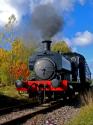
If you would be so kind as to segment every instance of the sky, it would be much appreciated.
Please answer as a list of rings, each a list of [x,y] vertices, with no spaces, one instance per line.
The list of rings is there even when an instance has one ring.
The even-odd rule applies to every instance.
[[[72,49],[74,51],[84,55],[87,61],[92,73],[92,77],[93,75],[93,0],[0,0],[0,31],[1,33],[5,25],[8,21],[10,16],[14,14],[16,18],[16,22],[14,27],[15,29],[16,35],[22,36],[25,38],[33,39],[33,34],[38,34],[36,33],[38,32],[30,30],[32,29],[31,25],[29,28],[29,25],[31,21],[32,14],[35,8],[40,5],[52,4],[56,10],[59,15],[64,19],[64,25],[62,30],[60,30],[58,34],[57,34],[52,38],[54,41],[65,40],[67,43]],[[6,48],[10,47],[9,46],[7,43]]]

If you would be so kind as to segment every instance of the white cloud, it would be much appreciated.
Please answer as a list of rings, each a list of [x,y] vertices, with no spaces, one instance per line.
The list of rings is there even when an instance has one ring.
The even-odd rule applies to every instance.
[[[18,15],[18,11],[13,7],[9,4],[9,0],[0,0],[0,25],[6,24],[8,21],[9,18],[13,13],[17,19],[18,22],[20,17]]]
[[[74,6],[75,0],[74,1],[72,0],[60,0],[59,4],[63,11],[69,11],[70,10],[71,11],[72,10]]]
[[[32,0],[8,0],[10,1],[9,4],[17,10],[20,16],[22,16],[26,14],[30,11],[30,1]],[[34,1],[35,1],[36,0],[34,0]]]
[[[89,32],[90,31],[86,31],[84,32],[78,32],[76,33],[74,38],[72,38],[73,43],[77,45],[84,46],[82,45],[87,45],[91,43],[93,43],[93,33]]]
[[[81,32],[77,32],[74,37],[70,38],[63,36],[62,33],[57,34],[53,39],[55,41],[60,41],[64,40],[68,45],[70,48],[71,46],[72,51],[77,51],[78,52],[77,46],[85,46],[93,43],[93,33],[86,30],[87,31]]]
[[[10,17],[13,13],[16,17],[18,22],[19,21],[20,23],[20,18],[21,20],[22,16],[28,13],[30,13],[30,10],[32,13],[32,9],[33,11],[35,7],[41,4],[46,4],[50,3],[54,5],[56,9],[57,8],[59,10],[68,12],[72,10],[73,10],[75,4],[78,3],[82,5],[84,5],[85,1],[86,0],[0,0],[0,25],[2,25],[8,22],[9,15]]]
[[[82,5],[84,5],[86,2],[86,0],[78,0],[78,2]]]
[[[77,32],[74,37],[70,38],[62,36],[62,34],[56,36],[53,38],[57,38],[54,40],[58,40],[58,39],[66,41],[66,42],[74,51],[77,50],[77,46],[83,46],[88,45],[93,43],[93,33],[86,30],[87,31],[81,32]],[[61,37],[60,38],[60,36],[61,36]]]
[[[31,13],[33,11],[36,6],[40,5],[44,5],[49,3],[52,4],[54,3],[54,0],[30,0],[30,7]]]
[[[71,10],[73,7],[76,0],[39,0],[40,2],[38,4],[47,4],[50,3],[53,4],[56,8],[60,8],[62,11],[68,11],[68,10]],[[34,1],[34,0],[31,0],[31,1]],[[34,3],[34,2],[33,2]],[[34,5],[34,4],[33,5]]]
[[[75,4],[78,3],[81,5],[84,5],[86,0],[30,0],[30,4],[31,10],[32,12],[36,6],[50,3],[54,5],[57,9],[61,9],[63,11],[69,11],[73,10]]]

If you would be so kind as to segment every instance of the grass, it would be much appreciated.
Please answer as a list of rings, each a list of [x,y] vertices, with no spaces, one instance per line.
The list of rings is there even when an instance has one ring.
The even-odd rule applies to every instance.
[[[13,84],[12,86],[8,86],[0,87],[0,94],[14,98],[19,99],[26,99],[28,97],[26,96],[21,96],[16,89],[16,88]]]
[[[74,117],[76,118],[74,118],[70,121],[71,122],[66,125],[93,125],[93,103],[90,104],[85,106],[81,108],[80,113],[76,116]]]
[[[28,98],[28,94],[27,93],[22,95],[20,95],[16,89],[17,88],[13,85],[11,86],[6,86],[0,87],[0,109],[4,108],[18,105],[28,103],[34,103],[37,101],[30,98]]]
[[[66,125],[93,125],[93,91],[89,91],[89,92],[85,94],[82,96],[81,97],[81,102],[82,100],[81,105],[82,103],[86,105],[82,106],[81,107],[80,112]]]

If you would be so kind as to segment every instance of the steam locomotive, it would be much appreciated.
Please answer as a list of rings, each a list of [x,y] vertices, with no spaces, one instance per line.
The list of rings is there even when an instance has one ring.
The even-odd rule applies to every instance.
[[[63,54],[59,52],[52,52],[51,49],[51,41],[47,41],[47,40],[42,42],[44,48],[43,51],[37,53],[32,55],[29,59],[29,69],[35,73],[33,73],[34,75],[29,79],[31,80],[23,81],[17,80],[16,82],[16,86],[18,91],[26,91],[29,95],[29,97],[37,97],[42,101],[43,99],[44,101],[46,97],[50,99],[53,98],[55,99],[60,97],[64,98],[66,97],[70,97],[75,94],[85,90],[89,88],[91,84],[91,73],[84,57],[84,56],[78,53],[74,53],[72,52]]]

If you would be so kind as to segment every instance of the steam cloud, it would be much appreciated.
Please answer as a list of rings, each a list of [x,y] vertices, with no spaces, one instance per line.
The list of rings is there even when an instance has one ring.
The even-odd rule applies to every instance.
[[[47,5],[40,5],[36,7],[32,14],[32,24],[35,28],[39,30],[43,39],[49,39],[55,35],[59,30],[60,32],[60,30],[63,26],[63,19],[59,16],[54,7],[50,4],[45,4]]]

